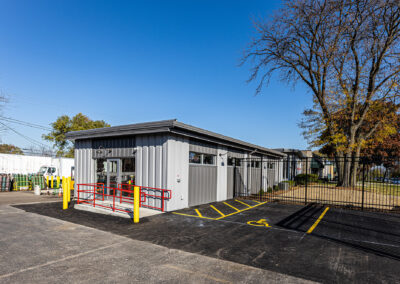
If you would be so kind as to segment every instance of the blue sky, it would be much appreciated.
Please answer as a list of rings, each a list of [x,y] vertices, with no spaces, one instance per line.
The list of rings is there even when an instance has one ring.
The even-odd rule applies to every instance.
[[[254,33],[251,20],[255,17],[267,17],[280,5],[280,1],[111,1],[81,1],[67,0],[34,1],[2,0],[0,4],[0,90],[8,96],[10,101],[2,111],[2,115],[47,126],[62,114],[72,115],[81,112],[93,119],[102,119],[113,125],[176,118],[180,121],[267,147],[307,148],[307,144],[298,127],[302,111],[311,105],[311,96],[303,85],[299,84],[295,88],[279,81],[277,75],[259,96],[255,96],[256,83],[246,84],[249,73],[249,66],[239,67],[240,57]],[[1,134],[2,143],[12,143],[25,148],[32,144],[9,131]],[[8,124],[33,139],[41,140],[42,131],[21,126]]]

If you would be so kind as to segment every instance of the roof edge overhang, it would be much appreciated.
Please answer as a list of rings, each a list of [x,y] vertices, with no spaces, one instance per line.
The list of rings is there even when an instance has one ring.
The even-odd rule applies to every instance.
[[[170,128],[173,127],[173,122],[176,120],[162,120],[164,121],[149,122],[118,126],[101,128],[86,130],[68,132],[65,137],[70,140],[85,139],[99,138],[106,137],[113,137],[131,135],[152,133],[156,133],[169,132]]]
[[[115,137],[145,134],[169,133],[188,137],[204,141],[242,150],[252,152],[255,154],[267,155],[277,157],[283,157],[287,155],[278,151],[266,148],[226,136],[203,129],[179,122],[175,119],[173,120],[167,120],[134,124],[95,129],[70,132],[66,134],[66,138],[70,140],[87,139],[92,139],[108,137]]]

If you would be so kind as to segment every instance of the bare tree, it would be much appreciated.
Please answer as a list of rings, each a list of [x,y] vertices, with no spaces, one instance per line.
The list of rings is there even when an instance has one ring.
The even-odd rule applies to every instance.
[[[257,92],[261,91],[264,83],[268,81],[274,72],[278,72],[284,81],[293,83],[300,82],[304,83],[312,93],[315,107],[308,112],[318,116],[309,132],[326,133],[323,143],[328,143],[333,147],[338,163],[340,185],[346,186],[354,184],[358,165],[357,161],[365,141],[375,134],[385,128],[391,122],[367,119],[377,110],[376,106],[389,104],[399,106],[396,101],[399,96],[400,50],[399,45],[400,27],[400,9],[398,0],[286,0],[283,7],[269,20],[256,21],[257,36],[246,51],[243,62],[252,62],[253,66],[249,81],[259,80]],[[339,162],[339,157],[344,157],[344,162]],[[342,116],[338,121],[338,113]]]

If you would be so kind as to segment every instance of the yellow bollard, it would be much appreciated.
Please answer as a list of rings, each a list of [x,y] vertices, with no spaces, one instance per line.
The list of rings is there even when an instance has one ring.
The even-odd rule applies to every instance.
[[[60,186],[60,178],[58,175],[56,178],[56,188],[59,188]]]
[[[47,187],[50,187],[49,180],[49,176],[47,176],[46,179],[46,183]]]
[[[54,186],[54,176],[51,176],[51,187],[53,190]]]
[[[63,196],[63,207],[64,211],[66,209],[68,209],[67,192],[66,187],[66,181],[65,183],[64,178],[62,182]]]
[[[134,223],[139,223],[139,215],[140,197],[140,187],[138,186],[134,186],[134,200],[133,217]]]
[[[71,198],[71,196],[72,182],[71,177],[68,177],[67,182],[68,180],[68,193],[69,199],[68,199],[70,203]]]
[[[71,192],[69,186],[69,180],[67,177],[65,184],[65,189],[67,192],[67,201],[70,202],[71,202]]]
[[[69,179],[67,177],[67,185],[66,183],[67,189],[67,194],[68,198],[67,200],[69,204],[71,201],[71,188]]]

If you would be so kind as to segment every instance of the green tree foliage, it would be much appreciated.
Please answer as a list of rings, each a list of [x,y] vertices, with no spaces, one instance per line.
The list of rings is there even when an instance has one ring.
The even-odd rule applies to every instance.
[[[11,154],[18,154],[23,155],[23,151],[18,147],[14,145],[10,144],[0,144],[0,153]]]
[[[359,128],[359,132],[363,134],[365,138],[362,143],[358,143],[357,147],[363,157],[379,157],[398,156],[399,152],[395,155],[393,155],[395,148],[393,144],[394,140],[399,139],[398,132],[400,124],[400,118],[397,112],[399,105],[389,102],[386,103],[380,102],[371,103],[370,110],[364,119],[365,123]],[[348,147],[346,138],[344,135],[349,117],[345,110],[341,110],[332,115],[332,124],[335,128],[335,136],[330,135],[326,128],[324,128],[319,115],[311,111],[307,111],[303,112],[305,119],[298,125],[306,130],[302,133],[308,140],[312,147],[320,148],[319,152],[333,158],[338,149],[343,151]],[[374,127],[374,131],[370,132],[372,127]],[[369,136],[365,134],[371,133]]]
[[[43,135],[43,139],[54,143],[54,147],[57,151],[57,156],[70,157],[74,157],[74,148],[72,144],[66,139],[66,133],[72,131],[76,131],[107,127],[109,127],[109,124],[102,120],[97,120],[95,121],[86,116],[81,113],[79,113],[71,118],[66,115],[59,116],[56,121],[51,124],[53,129],[49,134]]]

